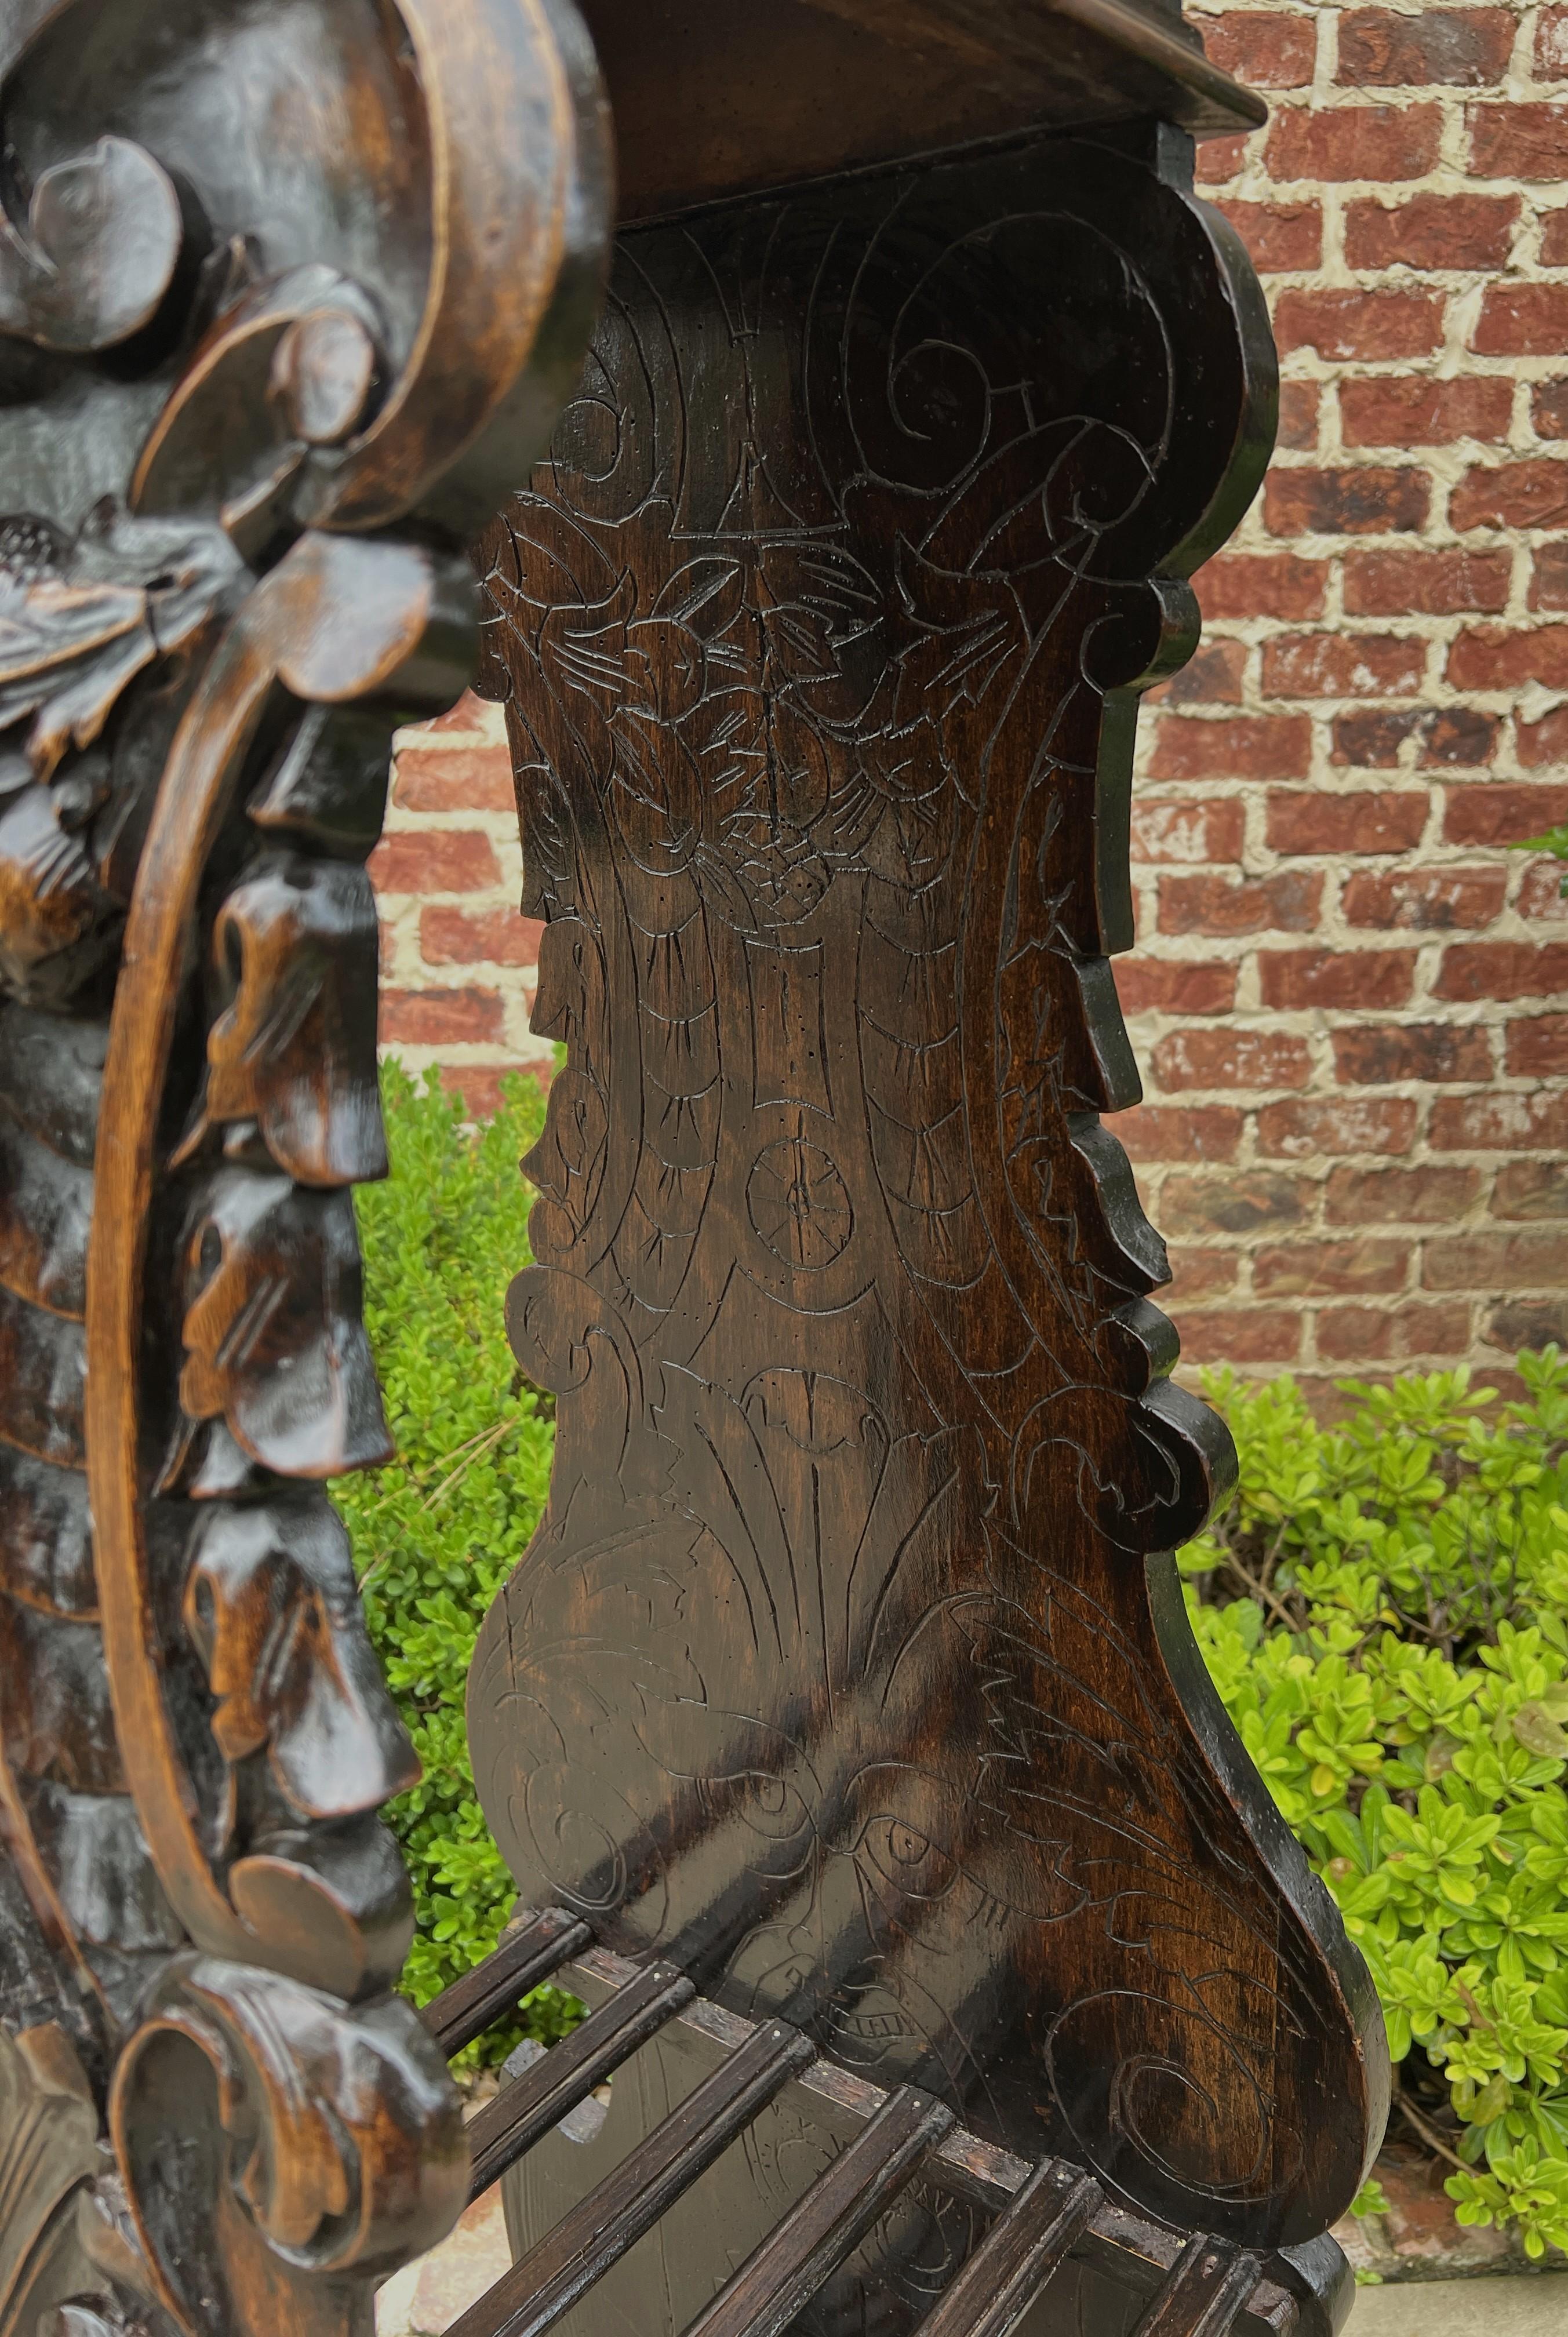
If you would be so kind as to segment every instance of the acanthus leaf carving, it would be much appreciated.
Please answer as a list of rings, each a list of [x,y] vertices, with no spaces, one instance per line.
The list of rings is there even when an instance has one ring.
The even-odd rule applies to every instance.
[[[318,1481],[387,1457],[386,1424],[363,1327],[351,1185],[386,1171],[375,1061],[376,914],[364,863],[378,835],[397,723],[448,708],[475,669],[477,595],[463,544],[542,433],[577,365],[603,268],[608,178],[593,54],[565,5],[520,11],[511,0],[309,1],[290,10],[93,11],[77,0],[16,0],[0,38],[10,194],[27,209],[0,219],[0,449],[16,515],[0,523],[0,1166],[12,1172],[0,1217],[0,1635],[27,1675],[0,1744],[0,2079],[53,2023],[85,2072],[73,2117],[92,2146],[66,2173],[95,2221],[47,2296],[5,2251],[29,2211],[0,2192],[0,2327],[46,2308],[52,2337],[221,2337],[368,2331],[375,2282],[440,2235],[462,2207],[468,2169],[457,2099],[421,2023],[394,1990],[413,1931],[409,1884],[379,1810],[418,1770],[367,1641],[344,1536]],[[267,136],[234,141],[235,78]],[[527,116],[528,134],[496,142],[495,122]]]

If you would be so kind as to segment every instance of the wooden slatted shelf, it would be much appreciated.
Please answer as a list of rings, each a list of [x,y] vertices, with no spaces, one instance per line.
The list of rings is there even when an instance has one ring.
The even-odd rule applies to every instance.
[[[890,2094],[861,2133],[808,2191],[689,2329],[686,2337],[780,2337],[795,2315],[846,2258],[916,2170],[928,2150],[956,2123],[950,2111],[921,2090],[906,2086]]]
[[[454,2337],[541,2337],[693,2184],[813,2054],[808,2039],[782,2021],[754,2026],[744,2043],[642,2141],[609,2176],[564,2216],[456,2325]]]
[[[1026,2180],[921,2325],[917,2337],[1007,2337],[1063,2263],[1104,2202],[1099,2183],[1068,2163],[1054,2159],[1043,2163]]]
[[[575,2030],[511,2084],[475,2119],[468,2131],[473,2157],[472,2198],[480,2195],[539,2139],[576,2107],[695,1995],[694,1983],[668,1964],[656,1964],[644,1969]]]
[[[962,2128],[943,2106],[914,2087],[886,2090],[818,2056],[804,2034],[779,2020],[753,2023],[699,1996],[691,1980],[668,1962],[643,1967],[590,1944],[587,1926],[558,1909],[517,1918],[494,1956],[425,2010],[426,2024],[450,2053],[471,2040],[542,1979],[556,1973],[593,2008],[581,2027],[501,2092],[469,2127],[477,2197],[656,2032],[683,2047],[707,2067],[693,2091],[460,2320],[453,2337],[541,2337],[696,2182],[769,2100],[797,2088],[819,2121],[848,2137],[841,2156],[786,2215],[688,2331],[687,2337],[777,2337],[914,2176],[998,2213],[986,2237],[922,2323],[916,2337],[1007,2337],[1070,2255],[1115,2275],[1151,2299],[1134,2337],[1331,2337],[1328,2321],[1307,2282],[1279,2255],[1267,2263],[1221,2239],[1174,2231],[1120,2207],[1083,2168],[1058,2158],[1034,2166]]]
[[[533,1990],[545,1981],[573,1954],[590,1945],[592,1936],[586,1924],[559,1909],[548,1909],[509,1929],[498,1949],[423,2009],[423,2022],[448,2059],[475,2040]]]

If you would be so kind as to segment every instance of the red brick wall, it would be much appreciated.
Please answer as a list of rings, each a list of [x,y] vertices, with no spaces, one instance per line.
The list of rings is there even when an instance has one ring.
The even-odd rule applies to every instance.
[[[1205,642],[1143,727],[1137,818],[1139,949],[1118,968],[1148,1099],[1121,1127],[1178,1270],[1171,1303],[1189,1357],[1332,1375],[1466,1357],[1482,1364],[1544,1335],[1567,1337],[1568,928],[1552,866],[1499,847],[1568,815],[1568,8],[1267,6],[1196,15],[1210,54],[1270,96],[1268,128],[1203,150],[1200,182],[1233,219],[1265,278],[1282,361],[1280,446],[1261,497],[1232,546],[1198,578]]]
[[[1204,646],[1144,718],[1135,826],[1140,944],[1117,969],[1148,1099],[1116,1122],[1178,1270],[1171,1302],[1189,1357],[1326,1378],[1464,1358],[1493,1364],[1522,1342],[1568,1336],[1568,914],[1549,865],[1501,847],[1568,813],[1568,8],[1264,6],[1190,12],[1217,59],[1270,95],[1268,128],[1203,150],[1200,181],[1234,220],[1265,277],[1282,357],[1281,445],[1262,496],[1232,546],[1200,575]],[[388,836],[375,863],[387,915],[387,1039],[412,1061],[439,1062],[481,1107],[501,1065],[550,1059],[527,1031],[537,934],[514,915],[519,871],[500,718],[470,705],[401,755]]]

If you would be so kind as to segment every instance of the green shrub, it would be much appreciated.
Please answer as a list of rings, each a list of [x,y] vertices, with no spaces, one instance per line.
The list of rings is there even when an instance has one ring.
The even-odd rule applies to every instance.
[[[1532,2257],[1568,2245],[1568,1361],[1555,1349],[1518,1357],[1526,1399],[1500,1405],[1459,1372],[1348,1390],[1356,1408],[1333,1429],[1318,1428],[1291,1382],[1245,1388],[1229,1373],[1211,1375],[1207,1392],[1230,1420],[1242,1464],[1237,1493],[1206,1534],[1180,1554],[1195,1628],[1210,1673],[1255,1762],[1338,1902],[1373,1972],[1387,2016],[1400,2112],[1430,2148],[1454,2164],[1446,2186],[1462,2224],[1516,2225]]]
[[[533,1197],[518,1172],[519,1157],[539,1136],[544,1103],[536,1081],[510,1079],[495,1118],[470,1129],[459,1102],[387,1064],[383,1081],[393,1175],[356,1195],[366,1266],[366,1320],[380,1374],[398,1458],[382,1472],[344,1480],[332,1489],[351,1535],[371,1635],[424,1767],[423,1782],[387,1811],[412,1873],[418,1927],[403,1985],[421,2005],[493,1950],[515,1894],[476,1801],[465,1731],[465,1684],[479,1626],[499,1587],[523,1554],[545,1500],[554,1433],[550,1403],[520,1377],[506,1342],[501,1306],[509,1278],[530,1259],[526,1225]],[[549,2040],[575,2017],[573,2000],[544,1989],[527,2000],[521,2028],[491,2034],[467,2058],[495,2059],[525,2032]]]

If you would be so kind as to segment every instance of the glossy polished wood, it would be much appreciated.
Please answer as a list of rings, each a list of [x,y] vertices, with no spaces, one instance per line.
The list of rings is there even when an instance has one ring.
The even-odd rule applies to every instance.
[[[505,697],[524,823],[527,911],[545,920],[534,1025],[568,1046],[529,1172],[541,1195],[507,1318],[522,1368],[557,1400],[550,1509],[482,1635],[469,1698],[480,1796],[525,1899],[575,1907],[617,1952],[672,1960],[735,2012],[798,2022],[831,2060],[943,2098],[973,2133],[1029,2161],[1057,2152],[1134,2210],[1261,2249],[1315,2237],[1346,2207],[1381,2125],[1387,2060],[1367,1976],[1236,1740],[1196,1655],[1170,1551],[1197,1527],[1231,1462],[1220,1423],[1167,1378],[1176,1343],[1149,1298],[1166,1271],[1108,1117],[1138,1097],[1109,962],[1129,941],[1128,820],[1136,696],[1191,653],[1197,621],[1185,575],[1224,538],[1257,486],[1272,432],[1273,363],[1259,289],[1230,231],[1191,199],[1183,141],[1166,133],[1120,142],[1053,140],[626,234],[588,373],[544,464],[489,538],[489,689]],[[661,2225],[662,2280],[683,2299],[716,2216],[748,2247],[821,2158],[810,2129],[732,2162]],[[857,2263],[867,2313],[907,2312],[949,2241],[914,2199]],[[652,2337],[676,2306],[648,2281],[613,2307]]]
[[[616,117],[621,221],[632,225],[710,201],[1044,128],[1161,117],[1201,136],[1252,128],[1265,118],[1262,103],[1204,58],[1200,36],[1160,0],[769,0],[765,7],[740,0],[583,0]]]
[[[389,1453],[363,1321],[351,1186],[387,1172],[376,1068],[377,918],[364,862],[378,831],[396,723],[447,708],[475,670],[477,607],[465,542],[543,434],[579,364],[604,260],[608,181],[602,97],[581,24],[554,0],[8,0],[0,15],[9,214],[0,221],[0,2326],[73,2337],[346,2337],[367,2329],[377,2282],[451,2225],[470,2173],[459,2106],[437,2042],[393,1990],[413,1928],[407,1878],[377,1812],[419,1772],[365,1634],[347,1537],[320,1481]],[[566,1917],[552,1928],[559,1955],[588,1938]]]
[[[781,2022],[760,2024],[740,2048],[643,2139],[605,2183],[591,2193],[455,2324],[453,2337],[543,2337],[702,2176],[812,2054],[808,2040]]]

